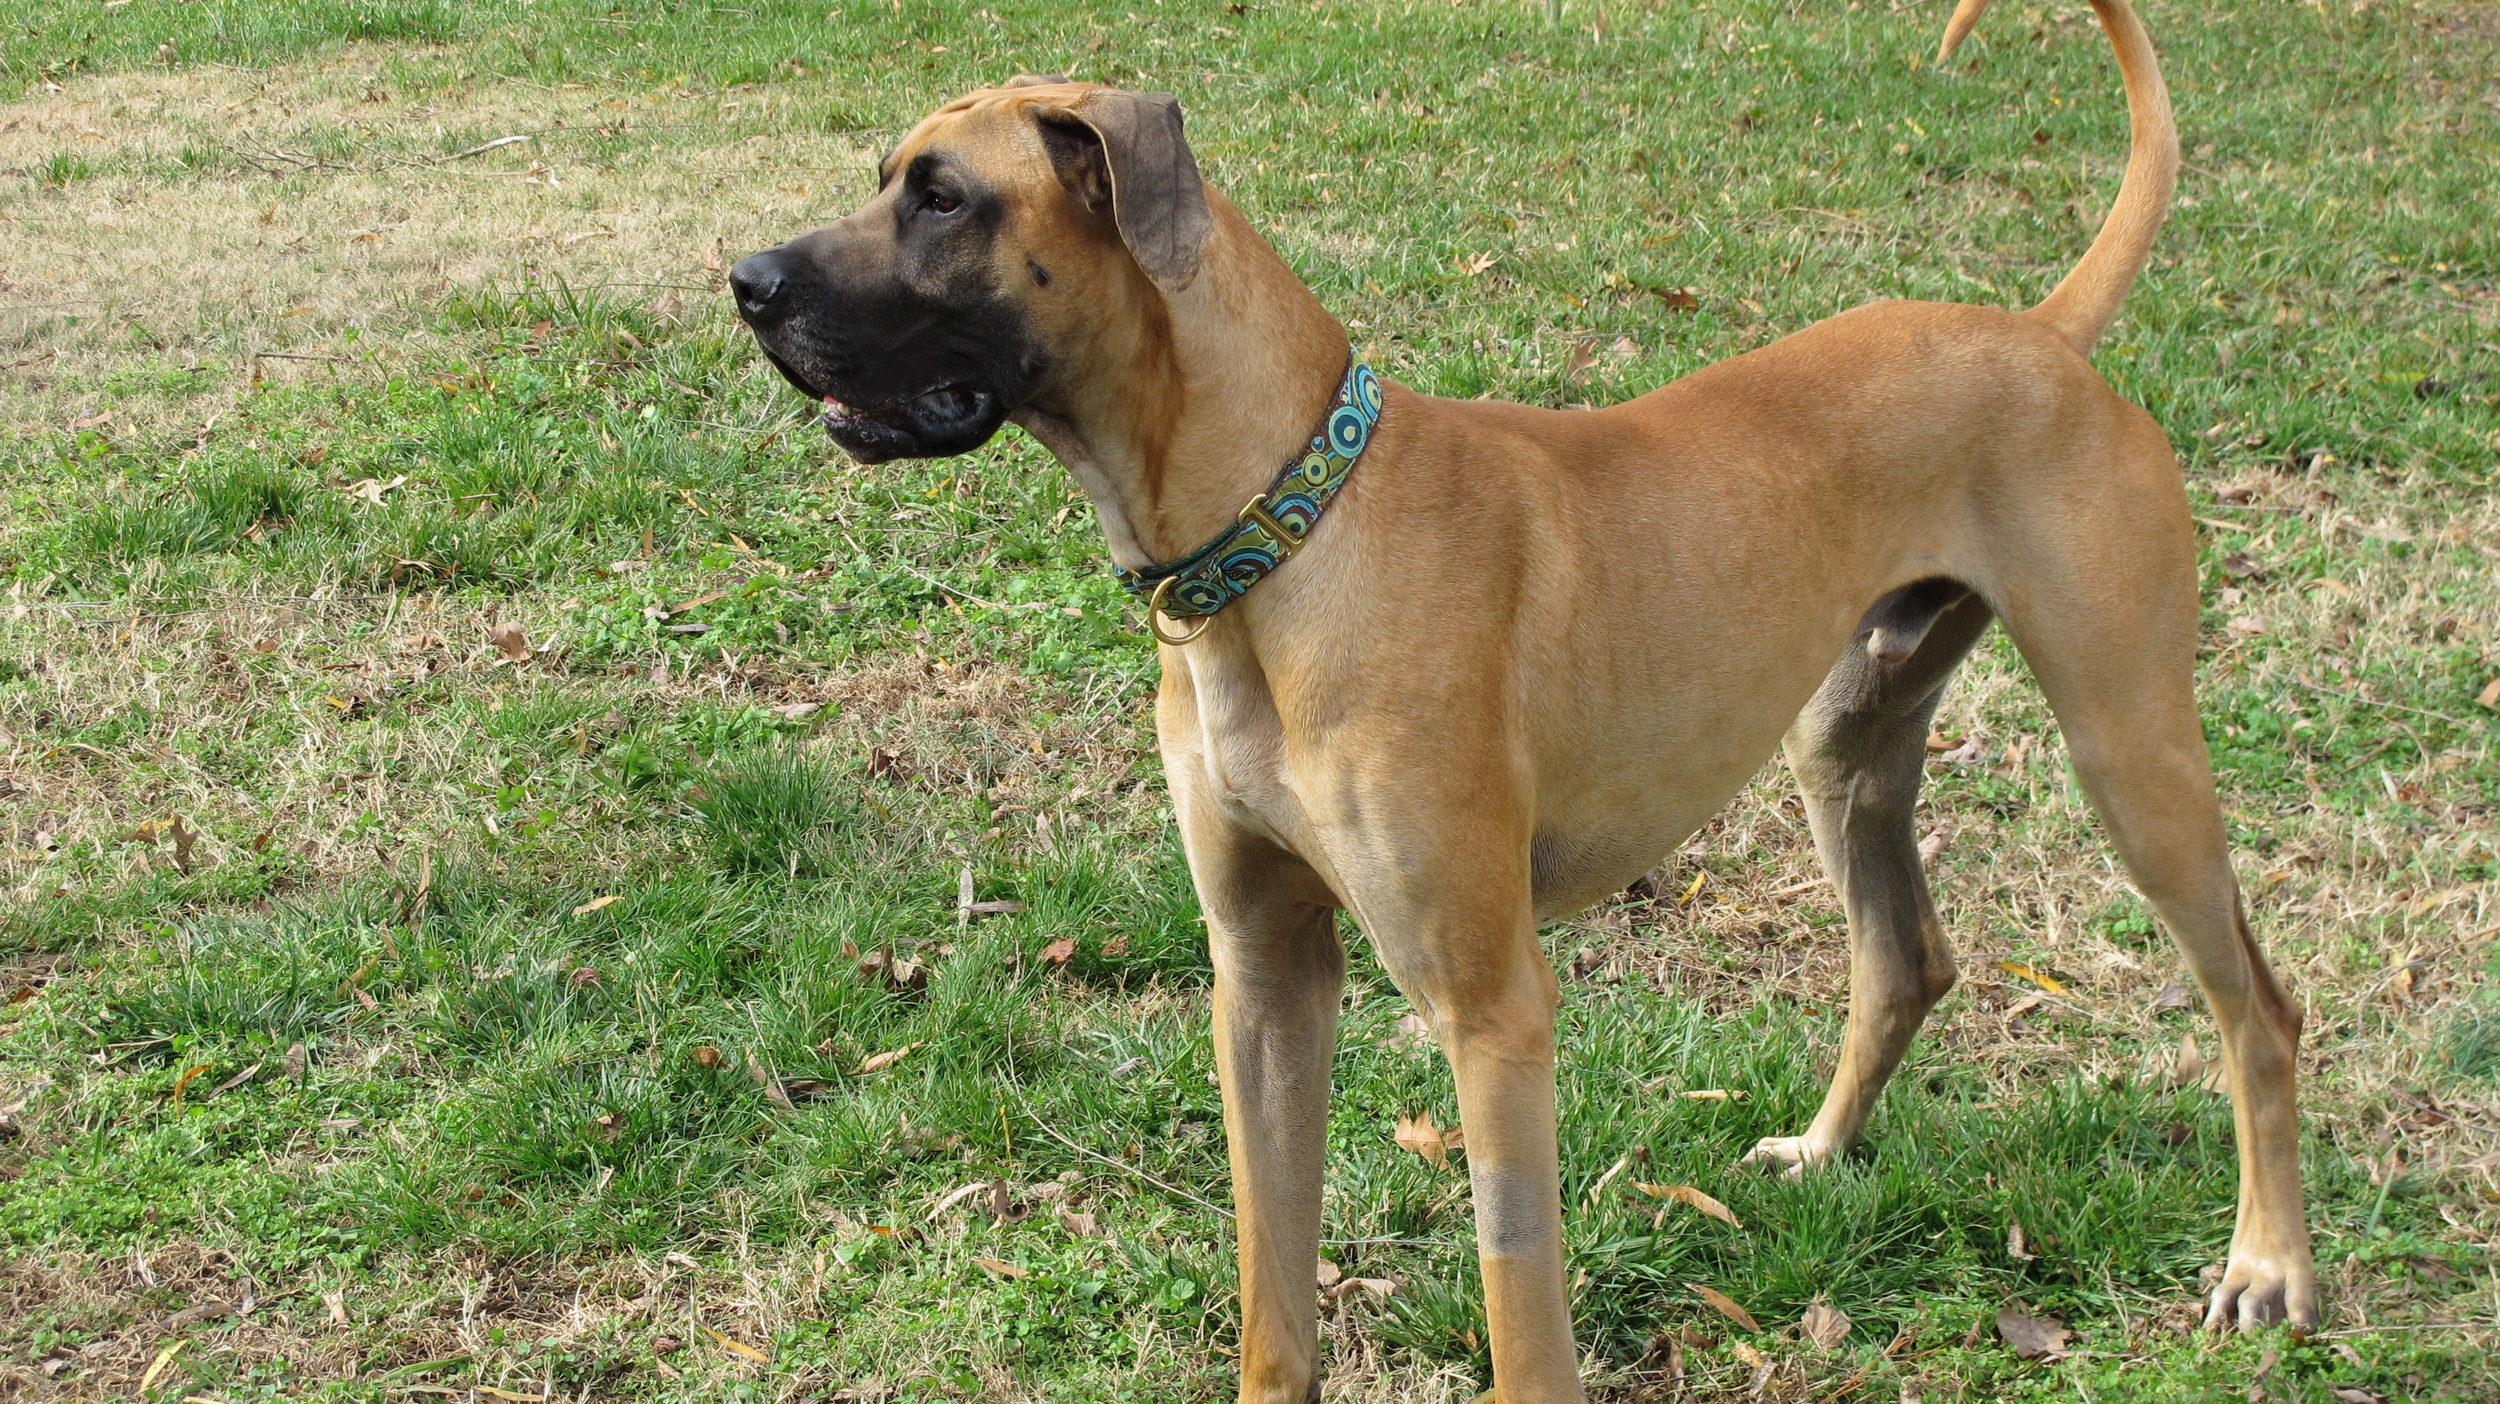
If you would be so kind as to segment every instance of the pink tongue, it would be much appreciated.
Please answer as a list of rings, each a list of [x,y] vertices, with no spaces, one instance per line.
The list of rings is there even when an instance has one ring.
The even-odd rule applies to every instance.
[[[825,395],[822,400],[822,406],[828,413],[837,414],[845,413],[848,407],[831,395]]]

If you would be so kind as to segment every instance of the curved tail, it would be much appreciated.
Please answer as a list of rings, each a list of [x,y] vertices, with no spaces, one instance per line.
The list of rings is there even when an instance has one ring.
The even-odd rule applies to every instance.
[[[2115,203],[2091,246],[2062,282],[2027,314],[2054,329],[2080,352],[2088,352],[2116,314],[2121,301],[2146,262],[2173,195],[2179,162],[2178,141],[2168,96],[2149,37],[2126,0],[2090,0],[2115,50],[2129,105],[2132,132],[2130,158]],[[1976,24],[1990,0],[1959,0],[1942,42],[1938,61],[1950,55]]]

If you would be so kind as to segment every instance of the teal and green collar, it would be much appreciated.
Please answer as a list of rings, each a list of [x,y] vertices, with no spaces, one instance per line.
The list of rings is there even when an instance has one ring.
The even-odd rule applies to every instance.
[[[1282,565],[1308,537],[1329,501],[1339,491],[1367,446],[1383,407],[1383,385],[1372,368],[1352,357],[1334,401],[1302,456],[1286,465],[1268,490],[1252,498],[1237,514],[1236,522],[1203,546],[1174,562],[1116,574],[1129,591],[1149,600],[1149,625],[1163,642],[1184,643],[1197,634],[1167,635],[1154,617],[1157,613],[1177,619],[1214,615]]]

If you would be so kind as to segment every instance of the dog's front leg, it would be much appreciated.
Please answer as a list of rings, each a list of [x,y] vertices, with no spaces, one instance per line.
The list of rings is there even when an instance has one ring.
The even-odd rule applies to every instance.
[[[1332,1065],[1345,963],[1331,895],[1310,867],[1268,840],[1237,827],[1210,795],[1194,733],[1191,701],[1167,683],[1162,720],[1166,763],[1184,842],[1207,925],[1214,974],[1213,1031],[1233,1186],[1240,1274],[1242,1404],[1309,1404],[1319,1398],[1316,1320],[1318,1243]]]
[[[1417,914],[1415,927],[1384,921],[1376,938],[1393,978],[1424,1013],[1453,1068],[1473,1197],[1498,1404],[1577,1404],[1583,1397],[1564,1281],[1555,1081],[1556,979],[1536,937],[1522,873],[1515,893],[1484,908]]]

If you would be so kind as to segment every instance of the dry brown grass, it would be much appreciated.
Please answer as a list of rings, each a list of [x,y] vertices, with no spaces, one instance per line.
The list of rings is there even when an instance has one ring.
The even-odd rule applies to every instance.
[[[531,83],[459,76],[451,54],[354,49],[324,64],[253,71],[204,67],[83,77],[0,109],[0,182],[14,185],[0,247],[0,345],[13,365],[0,395],[0,424],[17,431],[56,427],[92,409],[107,375],[152,350],[175,364],[218,363],[250,376],[322,374],[326,363],[261,359],[254,353],[392,357],[406,350],[414,313],[448,288],[562,279],[577,287],[612,286],[665,310],[715,295],[718,263],[785,238],[794,227],[857,199],[871,177],[874,134],[841,130],[830,84],[786,84],[740,91],[550,89]],[[53,186],[42,179],[44,163],[66,152],[94,174]],[[513,134],[527,139],[454,160],[456,153]],[[383,75],[413,71],[431,81],[406,87]]]

